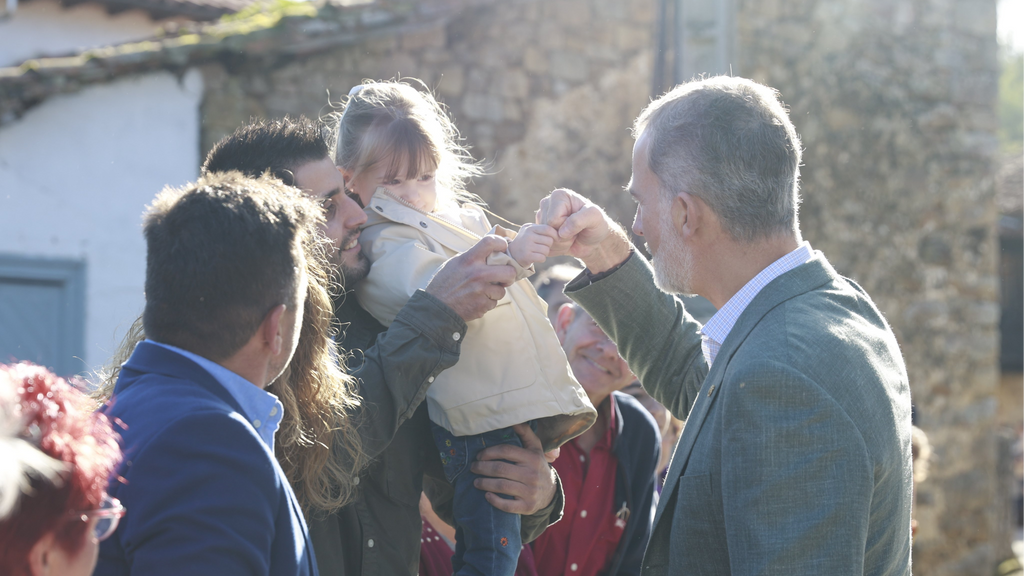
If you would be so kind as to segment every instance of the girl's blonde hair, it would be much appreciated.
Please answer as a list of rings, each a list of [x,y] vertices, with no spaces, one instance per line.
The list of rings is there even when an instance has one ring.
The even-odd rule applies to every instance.
[[[379,82],[367,80],[356,88],[337,106],[343,110],[335,116],[338,127],[334,155],[336,165],[356,175],[381,163],[386,163],[385,179],[402,176],[408,180],[433,171],[437,182],[439,203],[482,203],[479,197],[466,191],[466,184],[470,179],[483,173],[483,169],[460,142],[461,138],[455,125],[443,105],[436,100],[423,82],[414,79]],[[424,90],[418,90],[410,85],[410,81],[417,82]],[[406,174],[398,174],[404,167]]]
[[[333,307],[329,289],[330,277],[323,238],[312,233],[305,247],[308,282],[303,321],[296,349],[286,371],[266,389],[278,397],[285,410],[276,436],[275,453],[308,518],[311,513],[332,513],[352,500],[359,473],[369,462],[357,431],[362,415],[362,407],[355,380],[339,367],[330,348],[333,317]],[[110,401],[122,364],[128,360],[137,344],[145,338],[141,316],[132,325],[107,367],[99,373],[100,384],[91,396],[101,405]]]

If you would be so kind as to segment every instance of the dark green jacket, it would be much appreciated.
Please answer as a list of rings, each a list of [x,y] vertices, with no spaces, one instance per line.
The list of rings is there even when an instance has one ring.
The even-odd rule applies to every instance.
[[[426,406],[422,401],[434,376],[457,363],[462,339],[452,339],[452,333],[465,334],[466,324],[449,307],[423,291],[418,291],[399,313],[391,327],[387,329],[360,307],[351,293],[335,310],[343,332],[338,346],[342,355],[352,352],[347,364],[359,381],[366,411],[359,429],[364,448],[375,461],[360,475],[359,490],[353,503],[330,515],[313,515],[308,522],[321,576],[360,575],[417,575],[422,525],[418,506],[421,490],[426,490],[441,518],[450,518],[452,489],[445,479],[432,438]],[[531,541],[561,516],[563,501],[560,486],[551,505],[532,516],[522,518],[523,542]]]

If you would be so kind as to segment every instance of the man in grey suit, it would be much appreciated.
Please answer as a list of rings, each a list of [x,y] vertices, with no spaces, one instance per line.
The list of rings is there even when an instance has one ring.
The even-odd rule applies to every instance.
[[[654,398],[687,420],[671,464],[643,564],[643,574],[910,574],[911,446],[910,395],[905,367],[892,331],[865,291],[837,273],[824,257],[802,240],[797,221],[800,141],[775,90],[741,78],[717,77],[684,84],[650,104],[636,121],[630,193],[638,204],[633,231],[646,239],[654,267],[634,251],[623,231],[598,207],[572,191],[558,190],[542,201],[537,220],[558,228],[560,238],[551,254],[570,253],[583,261],[587,269],[566,286],[566,293],[584,307],[616,343],[628,364]],[[710,300],[719,311],[702,327],[672,293],[696,293]]]

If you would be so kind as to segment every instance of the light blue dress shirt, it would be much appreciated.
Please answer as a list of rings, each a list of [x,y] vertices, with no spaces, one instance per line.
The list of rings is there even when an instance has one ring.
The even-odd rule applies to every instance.
[[[273,453],[274,447],[274,438],[283,416],[283,406],[277,397],[228,369],[214,362],[193,353],[167,344],[146,340],[183,356],[198,364],[229,392],[243,410],[243,414]]]
[[[701,344],[703,355],[709,367],[712,365],[717,354],[729,333],[745,309],[761,290],[777,277],[811,260],[813,253],[809,243],[804,241],[796,249],[769,265],[740,289],[701,329]]]

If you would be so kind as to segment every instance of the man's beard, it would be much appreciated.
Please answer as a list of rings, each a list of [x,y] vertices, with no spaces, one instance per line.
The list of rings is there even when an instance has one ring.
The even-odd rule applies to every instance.
[[[652,263],[655,273],[655,283],[662,290],[668,293],[688,295],[693,295],[694,258],[691,250],[679,237],[674,228],[667,210],[661,212],[659,225],[661,229],[660,245],[657,254],[652,258]]]
[[[370,267],[370,263],[368,259],[364,254],[360,253],[354,266],[350,266],[342,263],[340,257],[336,263],[335,270],[337,275],[336,280],[344,287],[345,291],[351,290],[360,282],[367,277]]]
[[[335,251],[331,259],[332,269],[336,281],[343,287],[346,292],[351,290],[361,281],[367,277],[370,267],[370,263],[367,257],[362,252],[358,253],[355,264],[350,264],[345,262],[343,253],[339,246]],[[340,245],[345,247],[350,241],[350,237],[346,237]]]

